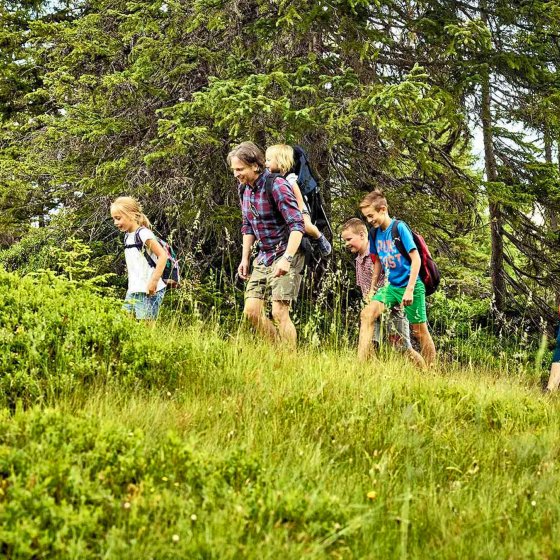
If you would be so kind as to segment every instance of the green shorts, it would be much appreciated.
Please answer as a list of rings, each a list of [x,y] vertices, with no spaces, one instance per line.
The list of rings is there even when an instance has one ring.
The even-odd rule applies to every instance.
[[[405,314],[410,324],[427,323],[425,292],[425,287],[422,281],[418,280],[414,288],[413,295],[413,301],[412,305],[404,307]],[[389,284],[387,284],[379,289],[372,298],[372,301],[378,301],[384,304],[388,309],[401,304],[406,288],[395,287]]]
[[[270,291],[272,301],[296,301],[298,295],[302,279],[302,273],[305,262],[305,256],[299,251],[294,257],[288,274],[278,277],[273,277],[276,270],[276,264],[281,257],[275,261],[269,266],[262,264],[258,264],[256,258],[253,262],[252,272],[245,291],[245,299],[250,298],[265,299]]]

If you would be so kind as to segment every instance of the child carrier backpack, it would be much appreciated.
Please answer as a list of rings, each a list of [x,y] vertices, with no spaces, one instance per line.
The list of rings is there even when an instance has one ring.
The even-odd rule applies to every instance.
[[[333,233],[331,225],[325,212],[323,202],[318,183],[311,169],[307,155],[301,146],[294,146],[294,166],[286,175],[293,173],[297,176],[297,183],[300,189],[305,203],[309,211],[311,222],[324,234],[328,232],[332,238]],[[322,259],[308,235],[304,235],[300,247],[305,256],[305,262],[307,266],[318,262]],[[270,173],[265,182],[265,189],[268,197],[275,211],[279,212],[272,194],[272,188],[275,180],[279,177],[285,178],[285,176],[277,173]]]
[[[323,201],[318,182],[311,168],[307,154],[301,146],[293,146],[294,154],[294,165],[289,173],[294,173],[297,177],[297,182],[310,213],[312,223],[323,233],[328,233],[332,237],[333,231],[323,206]]]
[[[405,258],[410,264],[411,260],[409,253],[404,246],[398,230],[399,223],[403,223],[410,231],[419,253],[421,263],[419,275],[425,286],[425,292],[426,296],[433,294],[437,289],[439,285],[441,276],[438,268],[423,237],[408,226],[405,222],[395,219],[392,224],[391,235],[397,249]],[[373,234],[374,244],[376,237],[378,228],[375,228]]]
[[[163,239],[157,236],[154,237],[157,241],[167,253],[168,259],[161,278],[168,288],[180,288],[180,280],[179,261],[173,248]],[[146,228],[140,227],[135,231],[135,242],[132,244],[125,244],[125,249],[132,248],[136,248],[143,253],[144,256],[150,267],[155,268],[156,266],[156,262],[149,253],[141,239],[140,234],[140,230]]]

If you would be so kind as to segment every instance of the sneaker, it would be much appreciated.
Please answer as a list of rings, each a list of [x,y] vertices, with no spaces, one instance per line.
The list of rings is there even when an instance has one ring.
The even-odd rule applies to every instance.
[[[321,235],[317,240],[318,247],[321,255],[322,257],[326,257],[331,254],[332,250],[332,246],[331,245],[324,235]]]

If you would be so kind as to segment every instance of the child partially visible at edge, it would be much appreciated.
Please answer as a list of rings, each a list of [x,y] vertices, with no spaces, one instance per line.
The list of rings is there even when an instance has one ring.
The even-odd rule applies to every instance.
[[[558,391],[560,384],[560,326],[559,324],[557,334],[556,347],[553,355],[550,372],[548,383],[545,392],[554,392]],[[560,316],[560,305],[558,311]]]
[[[320,253],[324,257],[328,256],[332,250],[331,244],[315,225],[311,221],[309,210],[305,204],[302,193],[297,182],[297,176],[289,171],[294,167],[294,152],[291,146],[284,144],[279,144],[268,147],[265,154],[265,164],[271,173],[279,173],[283,175],[292,188],[299,208],[302,213],[304,221],[305,233],[317,241]]]
[[[357,218],[353,218],[342,224],[341,235],[347,249],[356,255],[355,263],[356,275],[356,283],[360,287],[365,304],[361,314],[364,319],[369,318],[374,311],[374,306],[368,298],[371,288],[374,264],[374,258],[370,255],[368,230],[363,221]],[[409,323],[400,306],[393,306],[390,311],[388,328],[392,331],[396,331],[397,335],[391,334],[389,338],[391,342],[397,349],[401,350],[417,365],[421,367],[425,366],[424,359],[411,347]],[[374,321],[375,328],[373,338],[374,342],[379,346],[381,339],[381,326],[379,318]],[[377,288],[383,287],[385,283],[385,278],[382,270],[377,283]]]
[[[421,354],[427,365],[431,365],[435,362],[436,354],[435,347],[427,325],[425,287],[419,276],[421,262],[419,252],[409,227],[403,222],[398,223],[398,232],[402,243],[410,257],[410,262],[399,251],[392,237],[392,227],[394,219],[390,218],[387,200],[381,190],[375,190],[366,195],[360,204],[360,209],[366,220],[375,230],[375,235],[370,237],[370,253],[378,257],[375,261],[369,300],[373,303],[372,314],[361,321],[358,351],[359,359],[369,358],[374,322],[386,308],[391,308],[395,305],[402,305],[411,326],[413,334],[420,344]],[[377,290],[377,282],[383,268],[389,283]]]
[[[155,320],[158,315],[165,292],[166,285],[161,278],[167,262],[168,256],[164,248],[160,245],[151,229],[151,224],[143,212],[141,206],[137,200],[131,197],[119,197],[111,204],[110,211],[113,222],[117,229],[124,233],[125,257],[128,276],[128,288],[123,308],[133,313],[136,318],[142,320]],[[149,265],[143,251],[148,251],[152,259],[156,264],[155,268]],[[136,245],[137,233],[141,245]]]

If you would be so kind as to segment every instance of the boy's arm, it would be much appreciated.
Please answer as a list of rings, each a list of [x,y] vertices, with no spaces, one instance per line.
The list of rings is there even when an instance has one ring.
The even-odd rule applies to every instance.
[[[409,254],[411,259],[411,267],[409,280],[404,294],[402,302],[403,306],[410,306],[413,302],[413,295],[414,289],[418,276],[420,270],[421,262],[420,256],[417,249],[412,249]]]
[[[378,256],[375,260],[373,269],[372,280],[370,288],[366,298],[369,303],[377,291],[377,284],[379,280],[379,275],[380,277],[382,267],[381,266],[381,262]]]

